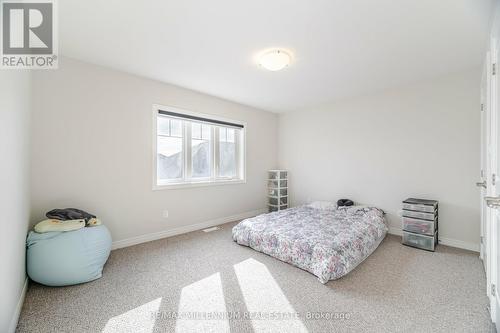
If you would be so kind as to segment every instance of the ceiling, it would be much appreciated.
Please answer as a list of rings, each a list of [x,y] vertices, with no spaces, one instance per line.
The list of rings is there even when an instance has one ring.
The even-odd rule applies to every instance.
[[[283,112],[311,108],[340,99],[368,93],[471,68],[481,63],[487,39],[492,0],[301,0],[256,0],[246,1],[224,0],[199,1],[195,0],[150,0],[134,1],[112,0],[59,0],[59,19],[60,51],[62,55],[158,80],[274,112]],[[281,47],[290,50],[294,56],[292,66],[278,72],[267,72],[255,64],[255,54],[270,47]]]

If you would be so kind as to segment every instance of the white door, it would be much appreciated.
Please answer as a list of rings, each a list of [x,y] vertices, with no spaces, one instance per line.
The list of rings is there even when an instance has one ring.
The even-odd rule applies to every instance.
[[[487,61],[484,66],[481,83],[481,102],[480,106],[481,118],[481,157],[480,182],[475,183],[480,189],[481,223],[480,254],[486,273],[488,265],[488,252],[486,249],[487,241],[487,207],[484,198],[487,194],[487,144],[489,141],[489,130],[487,130],[487,98]]]
[[[498,130],[500,127],[499,106],[498,99],[500,86],[498,82],[497,68],[499,46],[497,40],[492,40],[489,54],[487,58],[486,101],[486,132],[490,132],[486,136],[486,181],[487,187],[485,200],[487,204],[486,214],[485,229],[486,244],[485,249],[487,261],[486,266],[488,295],[490,299],[491,318],[495,323],[500,323],[500,299],[497,289],[500,265],[500,256],[498,250],[498,241],[500,238],[500,228],[498,227],[500,223],[500,192],[497,188],[497,179],[500,174],[498,159],[500,146],[498,134]]]
[[[500,186],[497,186],[497,179],[500,174],[500,134],[500,85],[498,69],[500,50],[500,3],[495,4],[494,17],[491,27],[489,44],[481,87],[481,100],[484,110],[482,117],[481,164],[482,169],[481,182],[477,184],[482,187],[481,195],[486,194],[485,200],[487,208],[482,207],[482,218],[481,225],[483,240],[481,247],[481,255],[485,264],[487,279],[487,292],[490,302],[491,318],[500,328],[500,299],[498,289],[500,278],[500,248],[498,244],[500,237]],[[486,183],[481,184],[484,180]],[[482,184],[486,185],[485,189]]]
[[[496,196],[500,195],[499,189],[496,185],[496,180],[500,174],[500,163],[497,162],[500,155],[499,128],[500,130],[500,83],[497,75],[500,52],[500,46],[499,39],[497,38],[492,41],[491,56],[491,78],[490,89],[491,93],[490,100],[492,113],[491,113],[493,126],[492,131],[492,148],[494,153],[492,157],[492,166],[493,170],[492,175],[494,177],[492,181],[494,191]],[[500,237],[500,206],[493,210],[493,216],[490,229],[492,233],[491,244],[490,249],[492,250],[491,254],[492,276],[492,285],[497,287],[500,275],[500,254],[498,244]],[[498,288],[492,287],[491,294],[493,297],[492,316],[495,316],[495,322],[500,324],[500,300]]]

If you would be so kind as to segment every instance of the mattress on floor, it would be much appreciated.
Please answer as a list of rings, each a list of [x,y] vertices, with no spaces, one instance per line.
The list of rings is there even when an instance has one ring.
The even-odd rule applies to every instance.
[[[330,280],[337,279],[347,274],[371,254],[378,246],[384,238],[388,230],[386,225],[383,211],[377,208],[356,206],[336,209],[319,209],[307,206],[298,207],[261,215],[241,221],[232,230],[233,240],[239,244],[247,246],[305,270],[317,276],[320,282],[325,283]]]

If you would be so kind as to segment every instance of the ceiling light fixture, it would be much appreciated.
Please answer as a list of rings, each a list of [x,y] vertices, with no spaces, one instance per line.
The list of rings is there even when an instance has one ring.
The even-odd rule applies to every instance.
[[[291,55],[287,52],[283,50],[279,49],[274,49],[265,52],[260,55],[258,61],[259,65],[268,70],[273,71],[278,71],[288,66],[291,62]]]

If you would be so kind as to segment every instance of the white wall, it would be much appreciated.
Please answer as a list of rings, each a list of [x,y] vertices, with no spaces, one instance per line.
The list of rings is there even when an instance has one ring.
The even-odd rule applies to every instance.
[[[29,158],[31,77],[28,71],[9,71],[5,70],[0,72],[0,151],[2,155],[0,166],[0,201],[2,216],[3,237],[0,243],[0,265],[1,269],[0,292],[0,332],[11,332],[17,323],[18,305],[25,281],[25,243],[29,222]]]
[[[53,208],[77,207],[98,215],[111,230],[114,241],[120,240],[265,208],[266,180],[266,170],[277,166],[277,115],[159,82],[65,58],[61,61],[59,71],[39,71],[34,74],[34,89],[32,199],[33,222],[42,219],[47,211]],[[152,191],[152,106],[156,103],[216,115],[247,122],[247,183],[187,189]],[[162,218],[162,210],[169,210],[169,219]]]
[[[387,212],[391,227],[400,228],[398,214],[402,200],[410,196],[434,198],[440,201],[440,237],[475,245],[479,242],[479,193],[474,184],[479,178],[479,69],[473,70],[372,95],[344,101],[332,105],[279,116],[279,164],[277,140],[278,117],[273,114],[159,82],[64,58],[58,71],[39,71],[34,74],[34,108],[32,188],[32,223],[42,218],[47,209],[76,206],[99,215],[111,230],[115,241],[260,209],[265,207],[265,170],[279,166],[290,170],[292,202],[296,204],[314,200],[336,200],[341,197],[351,198],[358,202],[379,206]],[[151,176],[151,107],[155,103],[169,105],[248,122],[247,153],[247,184],[202,188],[152,191]],[[169,209],[169,219],[163,219],[161,212]]]
[[[340,102],[326,107],[280,115],[279,164],[290,171],[292,202],[298,204],[313,200],[336,200],[340,198],[350,198],[357,202],[378,206],[387,212],[390,226],[401,229],[397,213],[401,208],[401,201],[408,197],[420,197],[440,200],[439,223],[440,237],[468,243],[475,247],[479,244],[480,230],[479,191],[474,184],[479,178],[480,166],[480,134],[479,87],[480,69],[470,71],[377,94]]]

